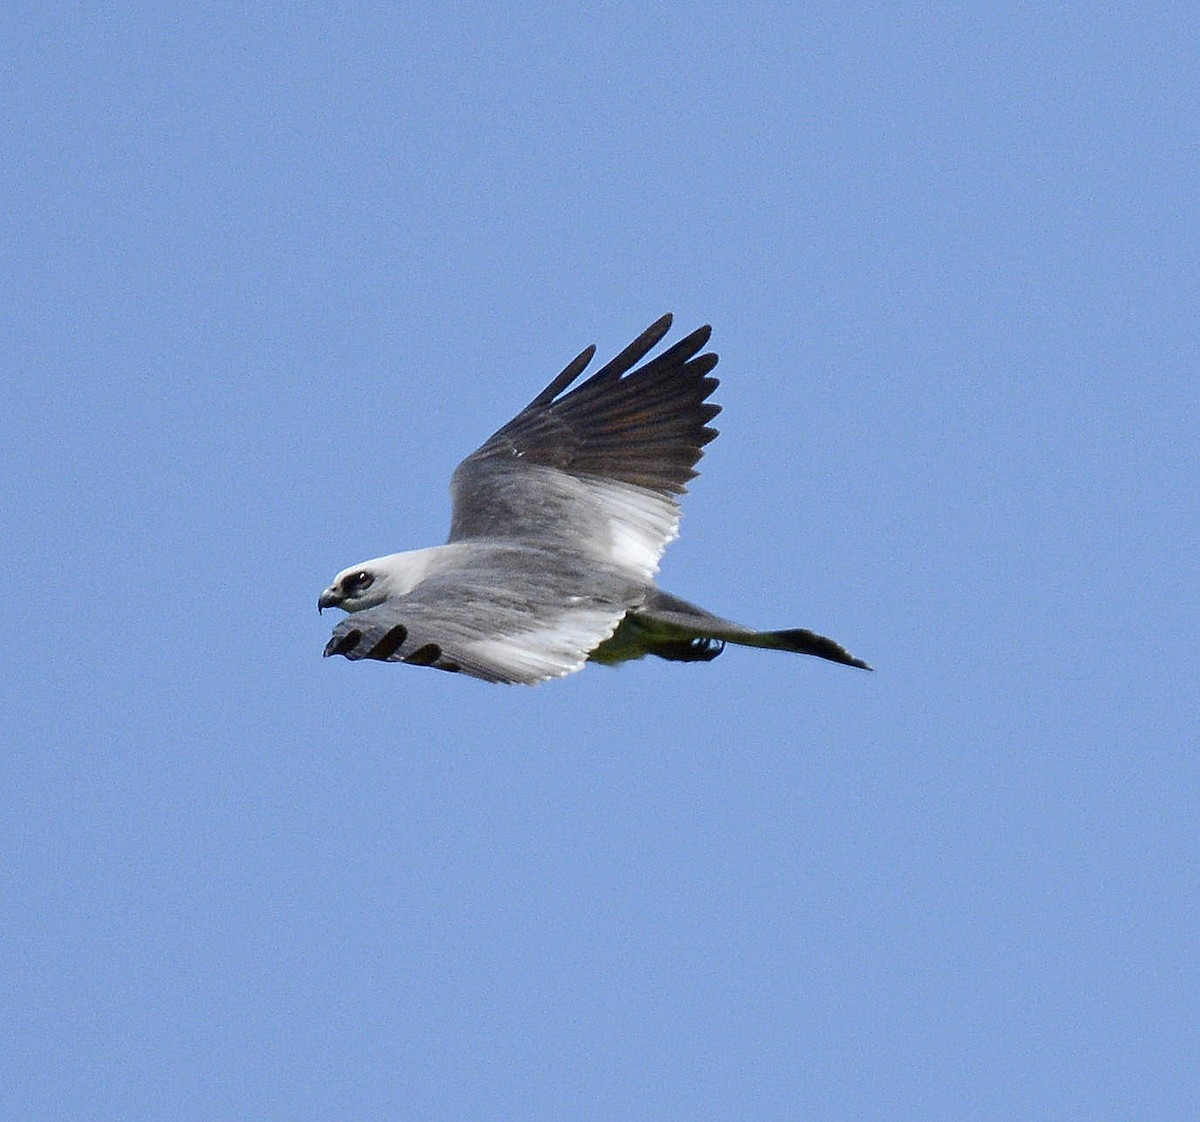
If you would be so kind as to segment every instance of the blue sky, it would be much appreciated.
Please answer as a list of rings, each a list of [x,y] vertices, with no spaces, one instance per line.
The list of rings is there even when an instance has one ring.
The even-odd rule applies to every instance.
[[[4,1117],[196,1119],[1191,1119],[1198,1096],[1197,658],[1197,30],[1190,7],[769,5],[407,6],[15,4],[0,19],[4,45],[3,568],[10,596],[1,763]],[[313,609],[331,575],[356,560],[444,539],[451,469],[590,341],[608,356],[667,309],[681,330],[712,322],[724,410],[661,577],[667,589],[748,624],[823,630],[878,667],[874,676],[803,658],[732,649],[711,665],[635,664],[522,690],[427,671],[320,659],[331,624]]]

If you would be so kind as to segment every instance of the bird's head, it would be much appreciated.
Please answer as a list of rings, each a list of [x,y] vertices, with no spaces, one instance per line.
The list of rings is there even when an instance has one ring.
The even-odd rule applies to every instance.
[[[357,612],[374,606],[387,599],[389,592],[390,574],[384,559],[376,559],[350,567],[339,573],[319,597],[317,610],[322,611],[328,607],[338,607],[348,612]]]
[[[372,559],[344,569],[321,594],[318,601],[318,608],[321,612],[327,607],[338,607],[348,612],[358,612],[375,606],[391,598],[400,597],[412,590],[424,575],[436,550],[419,550]]]

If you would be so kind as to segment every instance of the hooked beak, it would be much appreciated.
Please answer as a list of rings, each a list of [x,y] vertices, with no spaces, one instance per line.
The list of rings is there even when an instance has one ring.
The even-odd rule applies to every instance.
[[[342,596],[331,588],[327,588],[321,595],[318,601],[318,610],[320,614],[326,607],[335,607],[340,605],[342,601]]]

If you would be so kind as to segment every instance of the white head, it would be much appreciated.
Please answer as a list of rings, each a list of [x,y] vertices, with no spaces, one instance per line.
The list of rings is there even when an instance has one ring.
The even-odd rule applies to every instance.
[[[391,598],[403,596],[419,583],[429,567],[433,550],[420,550],[389,555],[363,562],[340,571],[318,600],[319,612],[328,607],[339,607],[348,612],[355,612],[373,607]]]

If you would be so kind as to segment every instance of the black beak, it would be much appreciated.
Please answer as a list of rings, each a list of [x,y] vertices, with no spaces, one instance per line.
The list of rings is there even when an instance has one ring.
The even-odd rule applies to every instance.
[[[322,593],[318,601],[318,610],[320,614],[325,608],[338,606],[341,603],[342,597],[331,589]]]

